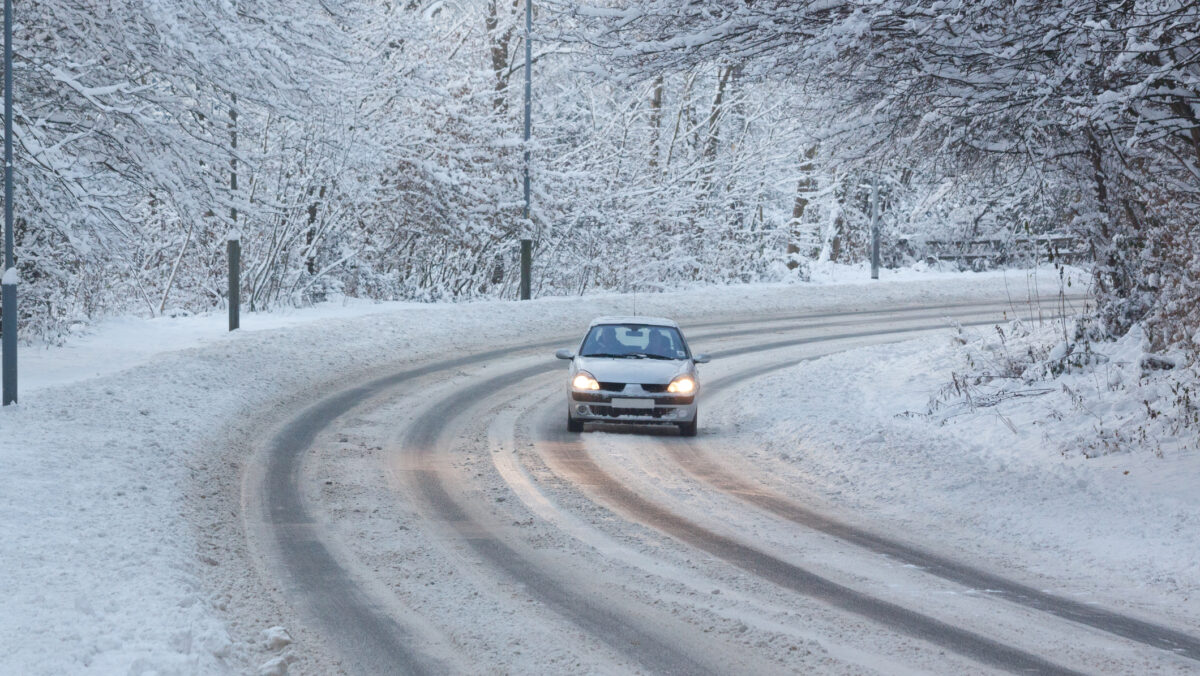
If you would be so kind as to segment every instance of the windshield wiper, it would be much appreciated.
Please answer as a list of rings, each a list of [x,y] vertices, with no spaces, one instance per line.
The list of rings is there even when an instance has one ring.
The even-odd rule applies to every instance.
[[[639,358],[644,358],[664,360],[673,360],[672,357],[651,353],[636,353],[632,356]]]
[[[629,358],[632,356],[627,354],[603,353],[591,353],[585,354],[579,356],[590,358],[594,357],[597,358]]]

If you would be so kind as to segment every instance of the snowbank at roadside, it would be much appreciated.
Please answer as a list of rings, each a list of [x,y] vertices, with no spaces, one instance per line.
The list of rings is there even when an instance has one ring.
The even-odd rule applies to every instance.
[[[1016,359],[1037,340],[1004,336],[994,326],[834,354],[760,379],[738,393],[742,411],[712,414],[708,420],[741,438],[734,446],[749,449],[747,459],[790,485],[799,486],[825,500],[835,514],[853,514],[865,526],[883,533],[937,534],[926,546],[958,557],[975,556],[988,568],[1013,562],[1011,576],[1069,596],[1142,611],[1150,618],[1168,618],[1186,627],[1200,615],[1200,515],[1200,451],[1195,427],[1171,434],[1156,426],[1148,438],[1137,438],[1137,421],[1149,422],[1139,390],[1141,352],[1137,335],[1099,347],[1109,351],[1098,366],[1039,381],[1005,380],[1006,388],[975,388],[969,404],[963,394],[978,373],[1002,373],[1003,365],[981,361],[1012,350]],[[1086,451],[1121,424],[1127,428],[1119,451],[1103,454]],[[1029,332],[1052,345],[1063,329],[1049,322]]]
[[[1055,297],[1060,287],[1059,272],[1048,266],[1035,271],[998,271],[982,273],[966,273],[931,269],[924,265],[881,272],[881,280],[871,281],[869,266],[825,263],[813,269],[811,282],[720,287],[700,286],[693,289],[656,294],[591,294],[581,297],[550,297],[535,300],[535,305],[556,308],[575,305],[620,308],[623,314],[636,314],[641,304],[672,309],[682,303],[681,309],[698,307],[691,299],[699,294],[712,296],[713,312],[762,311],[792,307],[835,306],[841,299],[854,304],[854,289],[861,286],[864,299],[884,298],[897,303],[919,303],[947,289],[929,290],[952,279],[962,283],[964,293],[985,293],[1018,299]],[[20,349],[20,391],[24,392],[110,374],[145,363],[158,354],[208,345],[227,340],[227,316],[220,311],[201,315],[164,316],[150,319],[128,317],[108,319],[91,326],[81,326],[60,346],[38,344]],[[346,320],[399,312],[427,313],[442,308],[509,307],[508,301],[430,304],[401,301],[374,301],[344,297],[313,307],[281,309],[265,313],[242,312],[241,333],[283,329],[332,320]],[[1086,274],[1078,269],[1066,270],[1075,285],[1067,291],[1080,294],[1086,286]],[[849,290],[832,301],[828,293],[814,290],[820,286],[844,286]],[[904,285],[896,290],[874,288],[894,281]]]
[[[1200,402],[1195,395],[1200,376],[1181,352],[1152,353],[1141,325],[1136,325],[1117,341],[1080,340],[1077,320],[1036,325],[1021,322],[962,333],[961,362],[951,386],[931,404],[930,417],[941,422],[963,414],[993,413],[1019,435],[1018,427],[1043,429],[1042,444],[1065,454],[1094,458],[1112,454],[1149,452],[1162,458],[1196,450],[1200,427]]]
[[[943,274],[880,282],[735,286],[650,295],[541,299],[525,303],[493,301],[453,305],[375,304],[332,305],[277,315],[244,315],[240,332],[226,333],[223,315],[107,322],[62,347],[21,351],[21,404],[0,410],[0,463],[5,469],[0,501],[0,591],[6,603],[0,618],[0,672],[28,674],[93,673],[165,674],[243,672],[281,657],[261,636],[278,618],[245,618],[230,630],[242,600],[212,593],[207,578],[248,575],[231,544],[214,538],[201,477],[217,473],[239,474],[241,466],[223,464],[216,443],[229,428],[261,432],[254,413],[300,391],[319,392],[377,374],[380,368],[559,335],[569,344],[594,315],[628,313],[671,315],[684,322],[776,312],[836,311],[989,298],[1026,298],[1035,286],[1046,297],[1057,291],[1058,272]]]

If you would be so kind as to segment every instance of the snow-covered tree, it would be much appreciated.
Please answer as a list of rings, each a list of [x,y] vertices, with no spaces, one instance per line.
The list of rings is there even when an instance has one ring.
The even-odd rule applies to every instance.
[[[1200,11],[1194,3],[1162,0],[1104,3],[1087,0],[958,2],[894,0],[829,3],[812,0],[701,0],[679,4],[668,0],[630,0],[578,11],[590,24],[592,41],[604,46],[614,59],[614,69],[650,73],[687,70],[701,64],[738,63],[747,78],[802,85],[815,102],[806,116],[829,159],[826,176],[864,170],[894,175],[911,170],[918,185],[937,185],[949,177],[960,187],[980,188],[976,215],[1005,213],[1015,227],[1066,226],[1078,234],[1093,251],[1100,318],[1105,329],[1120,334],[1136,321],[1147,319],[1159,345],[1193,340],[1200,325],[1196,289],[1200,267],[1195,256],[1200,185],[1200,75],[1196,45]]]

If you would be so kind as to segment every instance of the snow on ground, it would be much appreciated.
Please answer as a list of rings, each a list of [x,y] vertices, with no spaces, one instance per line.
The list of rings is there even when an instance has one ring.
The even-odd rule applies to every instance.
[[[231,433],[263,434],[259,413],[306,390],[316,396],[392,366],[545,337],[574,336],[597,314],[634,313],[673,315],[684,321],[767,312],[845,310],[990,297],[1053,296],[1058,287],[1057,272],[961,274],[911,272],[871,284],[862,270],[845,269],[823,283],[706,288],[649,296],[596,295],[579,298],[548,298],[525,303],[491,301],[455,305],[339,304],[275,315],[244,314],[241,332],[224,332],[224,315],[107,322],[56,348],[25,348],[21,353],[21,404],[0,410],[0,460],[5,470],[0,500],[0,589],[6,608],[0,619],[0,672],[30,674],[87,673],[156,674],[241,672],[278,664],[287,647],[273,639],[280,617],[241,618],[248,608],[270,608],[269,599],[256,604],[217,590],[210,580],[252,577],[217,522],[230,514],[215,515],[216,496],[206,492],[204,477],[240,474],[241,466],[225,458],[221,444]],[[992,458],[986,448],[972,449],[983,458]],[[1062,463],[1056,455],[1042,462]]]
[[[118,372],[148,362],[157,354],[178,351],[211,343],[222,338],[228,326],[227,315],[222,313],[171,316],[169,311],[165,316],[149,319],[128,317],[108,319],[92,326],[79,326],[64,345],[26,347],[20,350],[20,391],[24,392]],[[395,302],[380,303],[359,299],[347,298],[310,308],[284,309],[268,313],[243,313],[241,317],[242,331],[258,331],[287,328],[322,320],[347,319],[417,307],[428,307],[422,304]]]
[[[228,316],[220,312],[198,315],[170,311],[154,320],[130,317],[108,319],[91,326],[79,325],[62,346],[30,345],[20,349],[20,391],[25,392],[114,373],[148,362],[157,354],[201,346],[224,339]],[[480,305],[476,303],[452,305],[340,298],[315,307],[279,309],[268,313],[242,313],[241,332],[281,329],[321,321],[356,318],[379,314]],[[967,274],[922,265],[894,270],[882,269],[880,281],[935,282],[941,280],[966,279],[979,288],[998,289],[997,283],[1002,281],[1003,292],[1015,298],[1052,297],[1058,290],[1057,272],[1046,267],[1034,273],[1002,272]],[[799,285],[780,284],[731,287],[723,292],[725,307],[737,308],[744,292],[756,297],[758,290],[804,289],[812,285],[863,284],[869,277],[869,266],[825,263],[813,265],[810,283]],[[637,310],[639,295],[592,294],[585,299],[613,303],[630,314]],[[690,291],[663,294],[669,307],[671,298],[709,292],[712,288],[702,286]],[[575,298],[539,299],[539,303],[575,303]],[[920,291],[906,301],[921,302]],[[1082,279],[1083,273],[1073,269],[1072,277]],[[794,302],[785,291],[783,303]]]
[[[1140,365],[1143,347],[1136,333],[1116,343],[1099,344],[1101,368],[1078,369],[1055,380],[1007,378],[975,386],[975,375],[1005,371],[996,364],[1010,354],[1021,364],[1028,348],[1064,342],[1062,325],[1049,321],[1039,327],[991,326],[836,354],[758,379],[738,393],[741,411],[710,407],[715,433],[732,433],[753,465],[824,500],[834,514],[854,514],[861,523],[881,533],[906,533],[956,557],[968,552],[986,563],[1014,564],[1010,574],[1018,580],[1032,572],[1043,588],[1193,627],[1200,613],[1200,513],[1198,428],[1174,430],[1147,417],[1143,398],[1164,386],[1147,378]],[[1114,429],[1123,431],[1120,444],[1105,444]]]

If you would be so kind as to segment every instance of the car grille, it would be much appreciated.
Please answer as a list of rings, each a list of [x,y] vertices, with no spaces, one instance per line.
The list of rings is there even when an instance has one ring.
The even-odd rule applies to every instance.
[[[627,383],[607,382],[598,382],[600,389],[604,391],[615,392],[622,392],[627,388]],[[668,385],[664,384],[640,384],[641,389],[648,393],[662,393],[667,391]]]
[[[660,418],[670,409],[657,408],[653,409],[635,409],[614,407],[610,407],[606,414],[612,417],[625,416],[649,417]]]
[[[604,404],[615,403],[619,405],[621,397],[614,398],[609,394],[598,392],[572,392],[571,395],[574,401],[585,403],[597,403]],[[665,406],[676,406],[693,404],[694,399],[694,395],[676,395],[674,396],[666,396],[654,398],[656,405]]]

